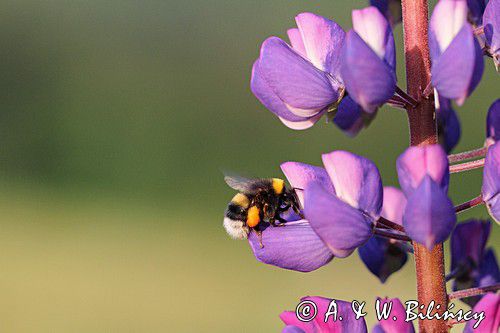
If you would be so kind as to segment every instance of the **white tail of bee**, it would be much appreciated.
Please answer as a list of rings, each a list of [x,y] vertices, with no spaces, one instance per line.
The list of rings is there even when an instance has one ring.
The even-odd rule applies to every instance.
[[[233,220],[227,217],[225,217],[223,223],[223,225],[226,231],[232,238],[237,239],[247,239],[250,231],[248,227],[243,221]]]

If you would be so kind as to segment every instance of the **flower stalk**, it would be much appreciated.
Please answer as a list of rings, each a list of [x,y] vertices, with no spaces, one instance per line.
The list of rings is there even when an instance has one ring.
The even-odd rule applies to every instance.
[[[456,213],[459,213],[467,210],[476,206],[480,205],[484,203],[482,196],[483,195],[480,195],[468,201],[458,205],[455,208]]]
[[[374,228],[374,234],[379,236],[387,238],[392,239],[398,240],[411,242],[412,241],[411,238],[406,235],[399,233],[387,230],[388,229],[384,229]]]
[[[496,283],[498,284],[490,285],[491,286],[473,288],[457,291],[449,294],[448,296],[448,300],[465,298],[469,297],[481,295],[485,294],[489,292],[495,292],[499,290],[500,290],[500,283]]]
[[[452,163],[459,162],[471,159],[478,157],[485,157],[486,154],[488,150],[488,147],[482,147],[476,149],[460,153],[449,155],[448,158],[449,162]]]
[[[426,0],[402,0],[403,19],[404,41],[406,67],[407,87],[409,95],[414,96],[420,101],[416,107],[407,109],[409,122],[410,136],[410,142],[412,146],[417,146],[437,143],[437,126],[435,118],[434,100],[422,98],[424,89],[430,84],[430,76],[431,68],[428,41],[428,5]],[[443,248],[442,244],[436,245],[432,250],[428,250],[425,246],[414,242],[414,252],[417,280],[417,294],[419,303],[427,306],[432,301],[440,305],[441,313],[447,308],[448,300],[446,289]],[[446,321],[434,320],[419,320],[419,328],[421,333],[440,332],[448,332],[448,327]]]
[[[388,105],[395,107],[405,109],[411,104],[401,97],[397,95],[393,95],[387,102]]]
[[[485,163],[485,157],[481,159],[463,163],[452,165],[450,167],[450,173],[456,173],[477,169],[483,167]]]
[[[396,93],[405,103],[414,108],[415,107],[418,105],[418,101],[402,90],[400,87],[396,86],[395,91]]]
[[[377,220],[377,224],[379,224],[383,227],[386,227],[390,229],[393,229],[397,231],[402,232],[404,233],[405,231],[404,227],[383,217],[381,217]]]

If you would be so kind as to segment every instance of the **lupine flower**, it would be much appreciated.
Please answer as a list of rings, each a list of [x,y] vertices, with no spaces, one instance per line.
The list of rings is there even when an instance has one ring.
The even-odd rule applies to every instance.
[[[487,128],[486,130],[487,134],[487,138],[493,141],[500,141],[500,99],[497,99],[490,107],[488,111],[487,118]]]
[[[344,88],[339,74],[340,54],[345,34],[342,28],[333,21],[311,13],[301,13],[296,18],[298,29],[289,29],[288,34],[292,47],[277,37],[270,37],[262,45],[259,59],[254,63],[251,82],[251,88],[256,97],[286,125],[294,129],[305,129],[311,127],[329,108],[338,103],[342,97]]]
[[[438,130],[439,139],[440,143],[443,147],[447,153],[450,153],[458,143],[460,139],[461,131],[461,127],[460,122],[456,113],[453,109],[451,105],[451,101],[443,98],[439,98],[436,104],[436,111]]]
[[[378,9],[387,19],[392,25],[399,23],[402,19],[402,13],[401,0],[370,0],[370,4]]]
[[[337,319],[335,322],[333,316],[329,316],[327,321],[325,324],[325,315],[328,311],[329,306],[332,300],[327,298],[316,296],[311,297],[309,296],[301,299],[301,301],[311,301],[315,303],[317,307],[317,315],[312,321],[306,322],[300,321],[297,317],[295,311],[285,311],[279,316],[286,326],[282,332],[285,333],[342,333],[346,332],[353,333],[366,333],[367,331],[366,323],[363,317],[357,320],[351,308],[351,303],[339,300],[336,300],[338,316],[342,316],[342,320]]]
[[[408,148],[397,160],[397,169],[400,185],[408,200],[403,219],[403,224],[407,234],[414,240],[430,249],[436,244],[442,242],[447,239],[456,223],[456,217],[454,207],[447,194],[449,181],[449,166],[446,153],[440,145],[429,145],[425,146]]]
[[[380,323],[373,327],[372,333],[415,333],[414,327],[411,321],[407,322],[405,321],[406,313],[406,309],[398,298],[389,299],[385,299],[378,299],[381,301],[380,308],[382,309],[384,303],[392,302],[392,309],[390,317],[387,319],[383,319],[378,322]],[[393,317],[398,318],[394,321]]]
[[[378,170],[374,163],[363,157],[344,151],[336,151],[322,156],[323,163],[335,190],[335,195],[329,190],[329,185],[321,182],[309,182],[305,189],[304,198],[304,212],[306,217],[314,230],[330,249],[336,257],[348,257],[355,249],[368,241],[373,233],[374,223],[378,220],[382,206],[382,198],[383,194],[381,178]]]
[[[483,173],[482,196],[491,217],[498,223],[500,223],[500,152],[500,143],[497,142],[489,147],[485,162]]]
[[[484,33],[489,54],[492,56],[497,70],[498,72],[500,65],[500,4],[500,0],[489,0],[484,13],[483,17],[483,21]]]
[[[481,26],[482,24],[483,16],[488,0],[467,0],[467,4],[469,11],[469,16],[468,14],[469,19],[473,24],[477,26]]]
[[[374,222],[379,218],[382,205],[382,185],[379,172],[373,162],[351,153],[343,151],[336,151],[322,156],[325,169],[298,162],[285,162],[281,167],[292,187],[297,188],[298,198],[304,208],[306,220],[291,222],[280,228],[268,228],[262,232],[262,240],[265,246],[260,249],[258,237],[252,234],[249,238],[253,251],[259,260],[275,266],[301,271],[308,271],[316,269],[326,264],[335,256],[346,257],[371,237],[373,233]],[[325,251],[325,245],[330,252]]]
[[[348,135],[354,136],[367,124],[366,119],[371,119],[363,111],[360,106],[347,96],[343,97],[345,88],[340,73],[340,53],[344,40],[345,34],[341,27],[333,21],[311,13],[303,13],[296,16],[297,28],[292,28],[287,31],[291,47],[279,38],[273,37],[266,40],[262,45],[260,58],[253,64],[251,86],[252,91],[262,104],[271,111],[288,127],[297,130],[303,130],[311,127],[326,113],[333,115],[333,122]]]
[[[457,225],[451,237],[451,272],[454,277],[453,290],[459,290],[490,285],[497,283],[500,279],[500,273],[493,250],[491,249],[486,250],[486,245],[491,229],[491,224],[487,221],[482,221],[473,220]],[[478,302],[481,297],[470,297],[462,300],[466,303],[472,306]]]
[[[377,236],[373,236],[365,245],[361,246],[358,250],[360,257],[369,270],[384,283],[390,275],[403,267],[407,260],[406,245],[399,241],[385,238]],[[383,192],[383,204],[381,216],[389,220],[402,225],[403,215],[406,204],[406,199],[403,193],[399,189],[392,187],[384,187]]]
[[[500,325],[500,294],[488,293],[476,305],[472,310],[477,313],[484,311],[484,320],[480,323],[478,327],[474,329],[474,325],[476,324],[476,320],[468,321],[463,332],[466,333],[489,333],[498,332]]]
[[[360,10],[354,10],[352,13],[353,29],[348,32],[345,39],[342,58],[341,73],[347,91],[354,101],[360,105],[367,113],[373,113],[382,104],[392,97],[395,91],[396,83],[395,67],[396,63],[394,38],[390,24],[376,7],[368,7]]]
[[[436,6],[430,20],[429,31],[429,44],[432,63],[432,83],[441,97],[455,100],[461,106],[478,84],[481,78],[484,69],[483,54],[480,46],[474,36],[473,29],[467,21],[468,8],[465,0],[440,0]]]

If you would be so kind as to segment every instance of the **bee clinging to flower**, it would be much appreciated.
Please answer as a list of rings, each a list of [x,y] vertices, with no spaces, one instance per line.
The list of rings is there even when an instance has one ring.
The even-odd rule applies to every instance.
[[[229,176],[225,175],[225,180],[228,185],[239,192],[231,199],[226,210],[223,225],[229,235],[235,239],[246,239],[252,229],[260,235],[259,225],[267,223],[273,226],[278,226],[282,225],[287,221],[280,216],[291,208],[300,215],[300,208],[298,199],[294,189],[288,187],[282,179],[276,178],[253,178],[251,179],[238,176]]]

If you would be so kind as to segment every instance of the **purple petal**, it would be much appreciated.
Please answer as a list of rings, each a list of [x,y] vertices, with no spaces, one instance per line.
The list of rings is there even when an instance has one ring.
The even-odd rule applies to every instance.
[[[304,205],[304,190],[310,182],[319,182],[330,194],[335,194],[335,190],[326,170],[323,168],[299,162],[286,162],[281,164],[281,169],[292,187],[297,189],[297,195],[303,207]]]
[[[487,118],[487,128],[486,130],[488,139],[489,138],[491,138],[496,141],[500,140],[500,99],[497,99],[490,107],[488,111]]]
[[[439,48],[439,54],[441,54],[447,49],[459,32],[467,22],[467,16],[468,10],[466,0],[443,0],[438,2],[434,9],[429,25],[430,34],[436,41],[436,43]]]
[[[286,106],[272,90],[262,76],[259,64],[259,60],[256,60],[253,65],[252,69],[251,84],[251,89],[254,94],[265,107],[278,116],[288,119],[291,121],[300,121],[308,118],[300,117],[290,112]]]
[[[382,216],[391,221],[402,225],[403,221],[403,216],[405,208],[406,208],[407,200],[405,196],[402,191],[394,187],[387,186],[383,188],[383,205],[381,215]]]
[[[480,287],[484,287],[495,284],[500,282],[500,269],[493,249],[489,248],[486,252],[483,257],[482,262],[479,268],[479,277],[476,286]]]
[[[498,332],[500,325],[500,294],[488,293],[481,300],[473,309],[473,312],[478,313],[484,311],[484,320],[480,323],[478,327],[474,329],[475,323],[476,325],[476,320],[468,321],[465,327],[464,333],[470,333],[474,332],[479,333],[491,333]]]
[[[341,150],[322,155],[323,164],[331,179],[337,195],[341,199],[353,207],[361,210],[366,213],[376,221],[380,215],[383,199],[383,189],[380,174],[375,164],[371,161],[361,156],[345,151],[339,151]]]
[[[461,267],[468,267],[470,260],[475,267],[479,266],[483,257],[484,250],[491,230],[491,224],[487,221],[472,220],[464,223],[458,224],[453,232],[451,239],[451,271],[452,271]]]
[[[369,270],[375,275],[384,283],[390,275],[403,267],[407,260],[406,250],[402,247],[400,242],[390,240],[375,236],[370,239],[367,243],[358,249],[360,257]],[[385,218],[402,225],[403,215],[407,200],[401,190],[393,187],[383,187],[383,206],[381,214]]]
[[[482,25],[482,17],[488,0],[467,0],[467,5],[469,9],[469,17],[475,25],[480,26]]]
[[[297,25],[302,37],[308,59],[318,68],[333,75],[337,80],[339,77],[340,58],[341,51],[345,36],[344,30],[335,22],[318,15],[310,13],[301,13],[296,18]]]
[[[293,113],[302,117],[310,117],[316,115],[327,106],[338,99],[338,91],[332,87],[332,81],[328,78],[326,74],[318,69],[292,49],[283,41],[276,37],[270,37],[262,45],[259,63],[259,70],[269,86]]]
[[[482,76],[484,69],[484,64],[482,51],[478,43],[473,34],[472,27],[467,22],[449,45],[439,57],[433,56],[432,61],[432,83],[442,97],[456,100],[458,105],[462,105],[478,84]],[[434,35],[430,33],[431,40]],[[430,44],[435,45],[432,41]],[[444,0],[448,2],[451,0]]]
[[[385,333],[415,333],[414,327],[411,321],[407,322],[405,321],[406,315],[406,309],[398,298],[389,299],[380,299],[380,309],[382,309],[384,304],[389,302],[392,303],[392,309],[390,318],[386,320],[380,320],[380,324],[383,329]],[[397,317],[397,320],[393,320],[393,317]]]
[[[500,49],[500,0],[490,0],[487,5],[483,17],[483,23],[486,40],[492,54],[497,56],[496,59],[498,65]]]
[[[396,78],[395,73],[391,66],[379,57],[362,39],[355,31],[351,30],[347,34],[343,50],[341,73],[344,80],[345,86],[349,94],[366,112],[373,113],[379,105],[381,105],[394,95],[396,83]]]
[[[500,188],[500,144],[498,142],[489,147],[484,166],[483,174],[482,197],[485,202],[491,217],[498,223],[500,223],[500,194],[499,196]]]
[[[349,256],[356,248],[367,242],[372,235],[372,222],[367,216],[330,193],[320,184],[311,182],[306,189],[304,198],[305,216],[310,222],[311,226],[319,236],[328,246],[334,255],[341,258]]]
[[[439,139],[440,143],[443,147],[447,153],[450,153],[458,143],[460,139],[461,133],[461,127],[459,119],[455,111],[451,107],[451,102],[448,100],[443,98],[439,98],[438,106],[436,109],[436,113],[438,129]]]
[[[408,201],[403,220],[404,227],[407,233],[413,240],[424,245],[431,250],[436,244],[444,242],[448,237],[456,224],[456,217],[454,207],[451,201],[444,190],[428,175],[426,175],[416,190],[408,197]]]
[[[398,242],[394,242],[386,238],[375,236],[368,240],[368,242],[359,248],[358,251],[359,255],[363,262],[369,270],[372,273],[379,278],[382,283],[385,283],[389,276],[401,269],[407,261],[407,255]]]
[[[353,29],[362,39],[378,56],[382,60],[386,58],[386,48],[388,44],[394,44],[394,41],[390,24],[379,10],[375,7],[368,7],[366,8],[352,11]],[[392,59],[388,62],[394,64],[396,60]]]
[[[358,134],[359,131],[364,127],[363,110],[350,96],[345,96],[342,100],[335,115],[333,121],[343,132],[352,137]]]
[[[452,286],[454,291],[478,287],[484,287],[493,285],[500,282],[500,271],[493,249],[489,248],[484,254],[479,263],[479,267],[477,266],[471,261],[468,268],[461,268],[460,273],[455,279]],[[470,297],[464,298],[460,300],[472,307],[473,307],[481,300],[482,296],[474,296]]]
[[[282,330],[282,333],[307,333],[307,332],[296,326],[288,325]]]
[[[433,180],[446,192],[448,191],[449,177],[449,165],[447,155],[441,146],[436,144],[434,145],[417,146],[408,148],[397,160],[397,171],[400,185],[404,193],[408,196],[412,193],[421,182],[426,175],[430,175]]]
[[[287,29],[287,34],[290,41],[290,43],[293,49],[298,53],[304,57],[307,57],[307,55],[302,37],[300,32],[298,28],[293,28],[288,30]]]
[[[252,231],[249,236],[249,242],[253,252],[257,259],[264,263],[287,269],[304,272],[309,272],[317,269],[329,263],[334,257],[321,240],[315,233],[307,221],[302,220],[300,221],[288,222],[285,226],[277,227],[268,226],[262,233],[262,240],[263,248],[261,248],[259,241],[259,237]]]
[[[392,25],[399,23],[402,19],[402,13],[401,0],[370,0],[370,5],[377,7],[384,16],[390,21]]]
[[[315,116],[308,118],[298,116],[291,112],[283,102],[278,97],[263,78],[260,71],[259,60],[258,60],[253,64],[251,83],[251,89],[254,94],[264,106],[276,115],[277,115],[282,122],[289,127],[295,129],[306,129],[314,125],[323,114],[319,113]]]

